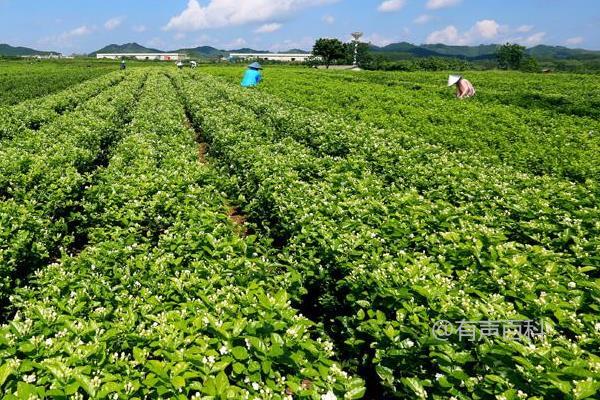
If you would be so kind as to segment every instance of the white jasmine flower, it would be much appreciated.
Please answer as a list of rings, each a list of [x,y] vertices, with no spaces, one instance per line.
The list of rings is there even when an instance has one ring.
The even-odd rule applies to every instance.
[[[337,398],[335,394],[331,391],[326,392],[328,393],[322,395],[321,398],[321,400],[337,400]]]

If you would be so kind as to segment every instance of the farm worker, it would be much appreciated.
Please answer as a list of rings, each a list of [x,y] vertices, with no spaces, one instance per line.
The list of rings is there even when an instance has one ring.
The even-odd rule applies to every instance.
[[[262,68],[258,62],[253,62],[255,63],[250,64],[245,72],[244,76],[241,83],[241,86],[246,87],[253,87],[257,86],[259,82],[263,79],[260,71]]]
[[[176,64],[179,69],[182,69],[184,65],[183,65],[182,61],[178,61],[177,64]]]
[[[196,61],[192,61],[190,62],[191,68],[195,68],[197,67],[197,63]]]
[[[126,64],[124,58],[122,61],[121,59],[120,68],[121,70],[125,70],[126,68]]]
[[[474,96],[476,92],[474,87],[470,82],[459,75],[450,75],[448,81],[448,86],[456,85],[456,90],[457,88],[456,94],[457,98],[461,99],[470,97]]]

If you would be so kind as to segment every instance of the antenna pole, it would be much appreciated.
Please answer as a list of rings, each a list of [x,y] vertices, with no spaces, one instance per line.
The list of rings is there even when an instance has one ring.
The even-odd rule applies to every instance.
[[[353,38],[354,44],[354,57],[353,64],[354,66],[358,66],[358,49],[359,41],[363,34],[362,32],[355,32],[351,34],[354,39]]]

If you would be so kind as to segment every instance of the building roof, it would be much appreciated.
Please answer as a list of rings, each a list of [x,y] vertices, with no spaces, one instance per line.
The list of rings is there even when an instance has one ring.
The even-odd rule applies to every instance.
[[[252,56],[261,57],[308,57],[312,55],[313,54],[307,53],[230,53],[230,56],[233,57],[237,56],[242,57]]]
[[[185,55],[185,53],[97,53],[98,56],[151,56],[174,56]]]

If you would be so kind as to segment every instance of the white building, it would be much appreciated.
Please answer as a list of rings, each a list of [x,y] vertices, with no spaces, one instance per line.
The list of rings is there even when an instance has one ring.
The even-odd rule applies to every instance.
[[[110,59],[133,58],[139,60],[147,60],[170,61],[177,61],[184,60],[188,58],[186,54],[178,53],[98,53],[96,57],[99,59]]]
[[[257,60],[281,61],[282,62],[304,62],[313,55],[309,53],[230,53],[230,59]]]

